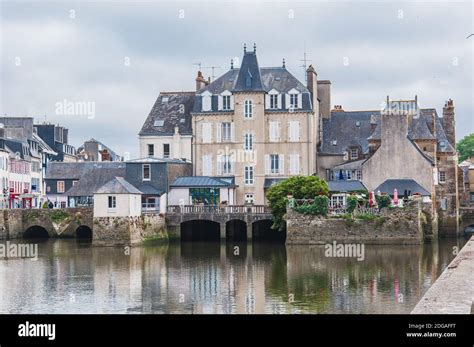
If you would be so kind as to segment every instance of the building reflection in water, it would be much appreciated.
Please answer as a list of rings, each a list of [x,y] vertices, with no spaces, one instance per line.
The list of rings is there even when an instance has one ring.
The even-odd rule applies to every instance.
[[[259,243],[248,244],[244,243],[187,243],[145,247],[135,247],[128,253],[126,248],[96,247],[73,240],[53,240],[39,244],[40,259],[34,262],[28,259],[0,259],[0,313],[193,313],[197,314],[308,313],[408,313],[454,257],[453,247],[461,248],[466,240],[447,239],[436,243],[419,246],[394,246],[366,245],[364,262],[353,258],[326,258],[323,246],[289,246]]]

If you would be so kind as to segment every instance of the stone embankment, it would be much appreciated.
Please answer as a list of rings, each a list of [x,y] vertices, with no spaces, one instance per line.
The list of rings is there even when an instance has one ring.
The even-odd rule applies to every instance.
[[[471,238],[435,282],[429,289],[415,307],[411,313],[414,314],[469,314],[473,313],[474,291],[474,237]]]

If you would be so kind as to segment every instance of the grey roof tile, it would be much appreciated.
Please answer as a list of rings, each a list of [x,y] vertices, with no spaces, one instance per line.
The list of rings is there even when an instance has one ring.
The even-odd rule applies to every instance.
[[[192,112],[195,96],[195,92],[162,92],[158,97],[139,133],[140,136],[172,136],[177,126],[181,135],[192,135],[191,110]],[[154,126],[159,123],[156,121],[163,121],[163,126]]]
[[[344,180],[341,180],[337,181],[327,181],[330,193],[331,192],[349,192],[356,191],[367,190],[367,188],[361,181],[355,180],[350,180],[342,181]]]
[[[102,194],[141,194],[141,191],[140,191],[122,177],[115,177],[99,188],[93,193]]]
[[[374,190],[376,192],[380,191],[381,193],[385,193],[393,196],[394,190],[396,188],[399,196],[403,196],[405,191],[412,193],[410,194],[418,193],[424,196],[430,196],[431,194],[424,188],[413,179],[388,179],[385,181]]]
[[[100,166],[92,167],[85,171],[76,184],[65,193],[65,195],[70,196],[92,196],[98,189],[111,180],[116,177],[121,177],[125,176],[125,164],[122,163],[122,165],[108,167]],[[119,163],[117,162],[107,162],[110,163]]]
[[[258,63],[257,57],[255,51],[244,53],[238,76],[233,91],[262,91],[264,90],[260,74],[260,69]]]

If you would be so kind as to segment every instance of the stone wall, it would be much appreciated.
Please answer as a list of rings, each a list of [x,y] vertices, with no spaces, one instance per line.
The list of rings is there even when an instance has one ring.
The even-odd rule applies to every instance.
[[[334,242],[332,241],[351,243],[361,242],[371,244],[419,244],[423,242],[424,231],[431,223],[427,219],[427,215],[422,212],[421,202],[413,206],[403,208],[387,209],[383,209],[381,215],[371,220],[320,217],[311,215],[303,215],[289,208],[285,218],[287,222],[287,244],[324,244]]]
[[[93,225],[93,244],[102,246],[129,245],[135,245],[151,239],[164,241],[168,240],[164,218],[157,215],[145,215],[138,217],[100,217],[94,218]]]

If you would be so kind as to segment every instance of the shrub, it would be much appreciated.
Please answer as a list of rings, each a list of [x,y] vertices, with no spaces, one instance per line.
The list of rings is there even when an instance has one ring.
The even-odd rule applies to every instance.
[[[323,216],[327,215],[328,211],[328,207],[329,199],[327,196],[321,195],[323,196],[319,196],[315,197],[313,204],[309,205],[301,206],[295,208],[296,211],[304,214],[317,215],[323,215]]]
[[[285,226],[283,219],[283,215],[286,213],[287,197],[288,195],[292,195],[296,199],[312,199],[316,196],[321,195],[327,195],[328,191],[328,185],[324,180],[316,176],[294,176],[284,180],[283,180],[272,186],[269,189],[266,196],[273,215],[273,224],[272,228],[282,230]]]
[[[348,213],[353,213],[357,206],[358,202],[358,198],[354,195],[351,195],[347,197],[347,202],[346,209]]]
[[[391,199],[389,195],[376,195],[375,198],[377,202],[377,204],[380,210],[381,209],[387,207],[389,207],[391,204]]]
[[[357,214],[356,218],[362,220],[370,221],[375,219],[377,216],[371,213],[359,213],[361,214]]]

